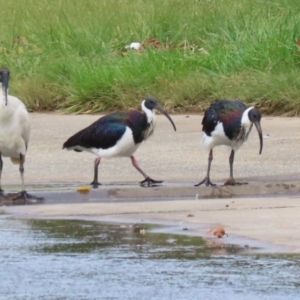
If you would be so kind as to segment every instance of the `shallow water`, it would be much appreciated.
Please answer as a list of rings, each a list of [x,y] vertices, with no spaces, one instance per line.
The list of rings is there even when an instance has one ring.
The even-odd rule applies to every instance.
[[[17,220],[5,215],[0,215],[0,299],[161,299],[297,299],[300,291],[300,255],[265,255],[249,254],[249,250],[229,245],[225,247],[216,240],[208,245],[202,238],[162,233],[150,233],[152,226],[146,226],[146,233],[132,226],[79,220]]]

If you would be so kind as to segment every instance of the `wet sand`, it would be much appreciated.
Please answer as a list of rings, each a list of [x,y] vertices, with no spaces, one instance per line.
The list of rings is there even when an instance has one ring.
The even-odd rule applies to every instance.
[[[138,181],[142,180],[140,174],[132,167],[129,159],[120,159],[102,160],[99,171],[100,181],[106,184],[84,196],[76,192],[77,187],[89,183],[92,179],[94,157],[90,154],[70,152],[61,150],[62,143],[72,134],[96,120],[99,116],[70,116],[50,114],[32,114],[32,137],[25,165],[25,176],[30,192],[46,197],[44,205],[4,206],[0,210],[21,217],[92,217],[97,219],[110,218],[157,222],[164,221],[180,224],[191,224],[194,231],[204,235],[211,227],[222,224],[229,235],[228,241],[232,236],[240,236],[284,246],[285,251],[300,252],[300,244],[298,234],[300,206],[299,198],[300,186],[300,173],[299,169],[300,155],[300,135],[296,134],[300,127],[300,119],[294,118],[265,117],[262,121],[262,127],[265,138],[263,153],[259,155],[259,139],[254,127],[248,142],[237,152],[234,167],[234,176],[240,181],[246,181],[250,184],[234,187],[221,187],[229,174],[228,158],[230,150],[222,146],[215,149],[211,173],[211,181],[219,183],[218,188],[192,186],[204,178],[206,170],[208,153],[200,147],[201,131],[201,115],[177,115],[172,117],[178,129],[176,134],[167,120],[159,115],[155,135],[139,147],[136,156],[141,166],[153,179],[165,179],[163,187],[144,188],[138,187]],[[19,187],[18,167],[4,159],[3,182],[6,191],[18,191]]]

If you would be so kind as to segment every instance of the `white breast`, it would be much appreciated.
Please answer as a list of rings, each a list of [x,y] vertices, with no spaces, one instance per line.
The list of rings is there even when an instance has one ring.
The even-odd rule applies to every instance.
[[[129,127],[126,127],[126,128],[125,132],[121,138],[113,147],[106,149],[90,148],[86,148],[78,146],[69,148],[68,150],[76,149],[89,152],[95,154],[100,157],[103,158],[110,158],[119,156],[124,157],[129,157],[133,155],[140,145],[141,144],[135,144],[134,141],[132,131]]]
[[[230,140],[226,135],[224,131],[223,124],[219,121],[214,131],[211,134],[211,136],[209,136],[204,133],[202,140],[202,145],[208,150],[209,150],[217,146],[223,145],[231,147],[234,151],[237,151],[241,146],[247,138],[251,130],[251,122],[249,123],[250,127],[247,126],[246,131],[247,129],[247,133],[245,139],[235,140],[237,139]]]
[[[26,146],[29,142],[30,130],[30,126],[28,113],[24,104],[17,98],[12,96],[8,96],[8,106],[1,106],[0,111],[0,151],[3,156],[19,158],[20,154],[25,155],[26,151]]]
[[[202,144],[205,148],[209,150],[215,147],[215,146],[224,145],[230,146],[232,145],[232,141],[226,136],[224,131],[223,124],[220,122],[218,122],[218,123],[214,130],[211,134],[211,136],[209,136],[204,133],[202,140]]]

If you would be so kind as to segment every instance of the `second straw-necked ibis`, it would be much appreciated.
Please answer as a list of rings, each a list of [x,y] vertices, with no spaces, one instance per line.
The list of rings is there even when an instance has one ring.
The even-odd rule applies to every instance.
[[[132,164],[145,178],[140,184],[149,186],[161,183],[163,181],[158,181],[151,178],[140,168],[134,156],[135,152],[142,142],[149,138],[153,134],[155,122],[155,114],[154,109],[158,110],[166,116],[172,124],[175,131],[176,131],[175,125],[171,118],[154,97],[149,96],[141,103],[142,111],[132,110],[124,112],[116,112],[102,117],[95,122],[70,137],[62,146],[68,150],[74,150],[78,152],[85,151],[95,154],[97,157],[94,163],[94,178],[91,184],[96,189],[100,184],[98,181],[98,167],[102,158],[119,157],[130,157]]]
[[[235,181],[233,174],[233,169],[234,155],[235,153],[247,139],[254,123],[258,132],[260,143],[260,149],[259,154],[261,154],[263,146],[263,141],[262,132],[260,124],[261,118],[261,113],[256,107],[248,107],[242,102],[238,100],[215,100],[205,112],[202,122],[204,134],[202,141],[204,147],[209,150],[207,176],[199,183],[195,186],[198,186],[202,184],[214,186],[214,184],[210,180],[210,169],[213,158],[213,148],[220,145],[225,145],[231,147],[231,153],[229,158],[230,170],[230,177],[225,183],[225,185],[236,185],[241,183]]]

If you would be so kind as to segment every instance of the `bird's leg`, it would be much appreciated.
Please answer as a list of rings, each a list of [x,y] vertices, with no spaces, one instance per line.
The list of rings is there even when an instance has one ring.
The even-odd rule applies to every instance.
[[[141,186],[144,186],[146,183],[148,187],[149,187],[153,185],[162,183],[164,181],[157,181],[152,179],[144,172],[142,170],[139,166],[134,156],[129,157],[131,158],[132,164],[145,178],[144,180],[140,182]]]
[[[2,188],[1,179],[2,175],[3,163],[1,153],[0,154],[0,195],[3,195],[4,191]]]
[[[205,178],[199,183],[194,186],[199,186],[203,184],[203,183],[207,186],[211,185],[212,186],[216,186],[216,184],[213,184],[210,180],[210,173],[211,163],[213,159],[213,150],[211,149],[209,153],[208,161],[208,165],[207,174]]]
[[[236,151],[232,150],[229,158],[230,170],[230,178],[223,184],[226,185],[232,185],[232,186],[237,185],[248,184],[246,183],[242,183],[235,181],[235,179],[233,177],[233,168],[234,156],[235,152]]]
[[[99,185],[100,185],[102,184],[98,182],[98,167],[100,163],[101,159],[101,157],[97,157],[95,160],[94,165],[94,178],[92,183],[91,181],[91,185],[92,185],[94,189],[97,189]]]
[[[24,176],[24,157],[25,159],[24,155],[20,154],[20,162],[19,169],[21,177],[22,189],[22,191],[25,191]]]
[[[26,202],[28,199],[43,200],[43,198],[41,197],[34,196],[27,193],[25,189],[24,178],[24,167],[25,155],[20,154],[20,160],[19,169],[21,178],[22,186],[22,190],[18,195],[17,197],[13,198],[13,200],[24,199]]]

